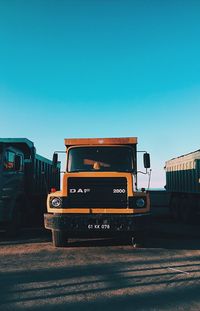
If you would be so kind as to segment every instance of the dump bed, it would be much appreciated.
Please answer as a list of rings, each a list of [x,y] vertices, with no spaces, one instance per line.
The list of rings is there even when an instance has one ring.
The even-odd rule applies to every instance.
[[[166,187],[167,191],[173,192],[196,193],[200,193],[200,150],[196,151],[176,158],[174,158],[168,161],[167,160],[165,166],[166,174]]]
[[[52,165],[52,161],[40,155],[36,154],[35,156],[33,168],[35,178],[33,180],[34,183],[32,191],[34,191],[36,195],[37,194],[41,193],[45,193],[49,192],[52,187],[57,189],[58,191],[60,188],[60,162],[58,162],[57,167],[55,172],[53,173]],[[30,179],[31,178],[33,176],[29,175]]]

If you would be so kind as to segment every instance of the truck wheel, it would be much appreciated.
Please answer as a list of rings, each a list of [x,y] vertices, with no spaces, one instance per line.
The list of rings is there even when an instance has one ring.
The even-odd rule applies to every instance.
[[[12,214],[12,218],[8,225],[6,229],[6,235],[10,237],[14,237],[19,234],[20,228],[21,230],[22,221],[22,217],[21,206],[20,201],[17,201],[14,206]]]
[[[180,216],[180,208],[179,199],[175,197],[174,197],[171,202],[170,207],[170,213],[171,217],[175,220],[179,220]]]
[[[53,246],[58,247],[63,247],[67,246],[67,242],[68,242],[66,234],[66,232],[62,230],[52,230],[52,238]]]
[[[182,200],[181,209],[181,219],[183,223],[189,223],[194,219],[195,215],[195,207],[194,205],[189,199],[185,198]]]
[[[181,208],[181,219],[183,223],[189,223],[192,217],[191,210],[189,206],[187,206],[184,204]]]

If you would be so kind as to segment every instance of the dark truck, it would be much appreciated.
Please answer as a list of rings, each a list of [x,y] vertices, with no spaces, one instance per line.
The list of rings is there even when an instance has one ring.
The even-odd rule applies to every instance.
[[[21,226],[27,226],[42,224],[43,218],[43,214],[45,210],[46,197],[51,187],[59,189],[60,185],[60,173],[59,162],[53,172],[52,161],[49,160],[37,154],[33,142],[25,138],[0,138],[0,227],[6,229],[7,232],[11,234],[15,234]]]
[[[193,219],[200,210],[200,150],[198,150],[193,152],[174,158],[170,160],[166,161],[165,167],[166,173],[166,189],[170,196],[170,211],[171,215],[174,219],[181,220],[184,222],[187,222]]]
[[[137,137],[129,137],[127,138],[97,138],[65,139],[66,153],[67,158],[66,165],[66,171],[63,176],[62,190],[50,193],[47,200],[47,212],[44,219],[46,228],[52,230],[52,237],[54,246],[65,246],[67,243],[67,238],[76,236],[80,237],[102,235],[116,236],[129,235],[134,243],[136,234],[141,236],[149,225],[150,219],[150,204],[148,192],[143,189],[139,191],[137,187]],[[144,166],[146,169],[150,167],[150,157],[148,153],[144,152]],[[54,163],[56,166],[57,160],[57,152],[54,155]]]

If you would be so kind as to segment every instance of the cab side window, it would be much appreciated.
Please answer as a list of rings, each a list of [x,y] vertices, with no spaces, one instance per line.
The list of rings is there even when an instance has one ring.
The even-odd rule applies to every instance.
[[[4,169],[8,171],[14,171],[16,170],[15,165],[15,158],[16,154],[13,151],[7,150],[5,154],[4,163]],[[18,155],[18,156],[20,159],[20,166],[19,171],[23,171],[23,159],[22,155]]]
[[[11,151],[6,151],[5,155],[4,164],[4,168],[7,170],[14,170],[14,163],[15,157],[15,153]]]

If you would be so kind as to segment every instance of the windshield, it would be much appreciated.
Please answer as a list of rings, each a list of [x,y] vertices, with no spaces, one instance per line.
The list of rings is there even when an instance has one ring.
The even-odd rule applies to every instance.
[[[133,162],[135,162],[133,158],[133,152],[132,148],[128,147],[76,147],[69,149],[68,156],[68,172],[85,171],[132,171],[134,167],[133,166]]]

